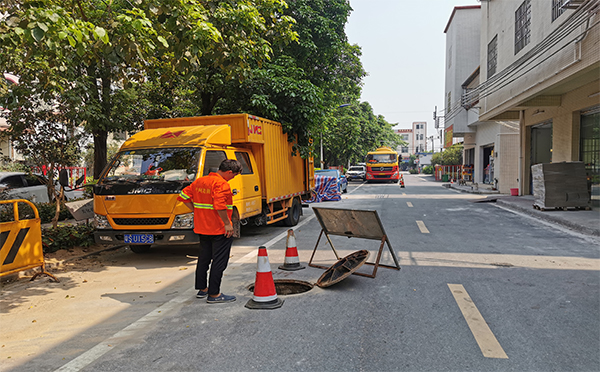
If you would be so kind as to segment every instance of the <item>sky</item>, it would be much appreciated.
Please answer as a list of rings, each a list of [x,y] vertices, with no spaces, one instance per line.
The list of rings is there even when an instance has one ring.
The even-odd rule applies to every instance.
[[[370,103],[376,115],[383,115],[387,121],[393,124],[395,129],[411,129],[413,122],[427,122],[427,136],[439,136],[434,127],[433,112],[436,105],[439,114],[443,115],[444,106],[445,52],[446,35],[444,31],[455,6],[481,5],[478,0],[349,0],[353,10],[346,25],[346,33],[351,44],[358,44],[362,51],[361,60],[368,76],[364,78],[361,100]],[[434,141],[436,152],[440,145],[439,138]]]

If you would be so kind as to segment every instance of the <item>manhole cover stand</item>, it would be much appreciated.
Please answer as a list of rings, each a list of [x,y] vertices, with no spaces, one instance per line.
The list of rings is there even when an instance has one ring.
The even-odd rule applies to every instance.
[[[351,274],[375,278],[379,266],[392,269],[400,270],[400,266],[398,260],[381,223],[377,211],[324,208],[313,207],[313,210],[322,228],[313,251],[308,266],[317,268],[328,269],[330,267],[314,264],[312,263],[321,239],[324,234],[328,241],[338,262],[340,258],[329,235],[344,236],[350,238],[354,237],[372,240],[379,240],[380,244],[376,259],[374,263],[368,262],[364,262],[365,265],[373,266],[373,272],[369,274],[354,272]],[[386,243],[395,264],[394,266],[382,264],[380,262],[383,250]]]

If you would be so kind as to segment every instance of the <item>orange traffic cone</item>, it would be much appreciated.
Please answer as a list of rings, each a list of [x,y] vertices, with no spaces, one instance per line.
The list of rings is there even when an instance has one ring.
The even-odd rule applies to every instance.
[[[289,229],[287,238],[286,243],[287,248],[286,249],[285,259],[283,265],[279,266],[279,269],[289,271],[294,271],[306,268],[300,264],[299,259],[297,248],[296,241],[293,229]]]
[[[246,303],[245,307],[251,309],[275,309],[281,307],[284,301],[278,298],[268,258],[266,247],[260,245],[257,260],[257,268],[253,298]]]
[[[404,175],[400,175],[400,178],[399,183],[401,188],[404,188],[405,186],[403,176]]]

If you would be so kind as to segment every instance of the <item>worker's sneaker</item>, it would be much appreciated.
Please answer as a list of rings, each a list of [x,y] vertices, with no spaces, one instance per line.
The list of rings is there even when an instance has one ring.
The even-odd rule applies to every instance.
[[[199,290],[196,296],[198,298],[203,299],[201,298],[206,298],[208,295],[208,291]]]
[[[236,300],[236,297],[234,296],[226,295],[221,293],[219,296],[215,297],[210,297],[210,295],[207,299],[207,302],[212,304],[217,303],[225,303],[232,302]]]

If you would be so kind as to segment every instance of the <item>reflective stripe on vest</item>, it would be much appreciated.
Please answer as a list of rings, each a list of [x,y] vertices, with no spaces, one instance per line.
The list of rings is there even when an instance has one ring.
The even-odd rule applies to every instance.
[[[214,206],[212,204],[208,204],[194,203],[194,208],[214,210]],[[226,206],[228,210],[232,210],[233,209],[233,205],[226,205]]]

